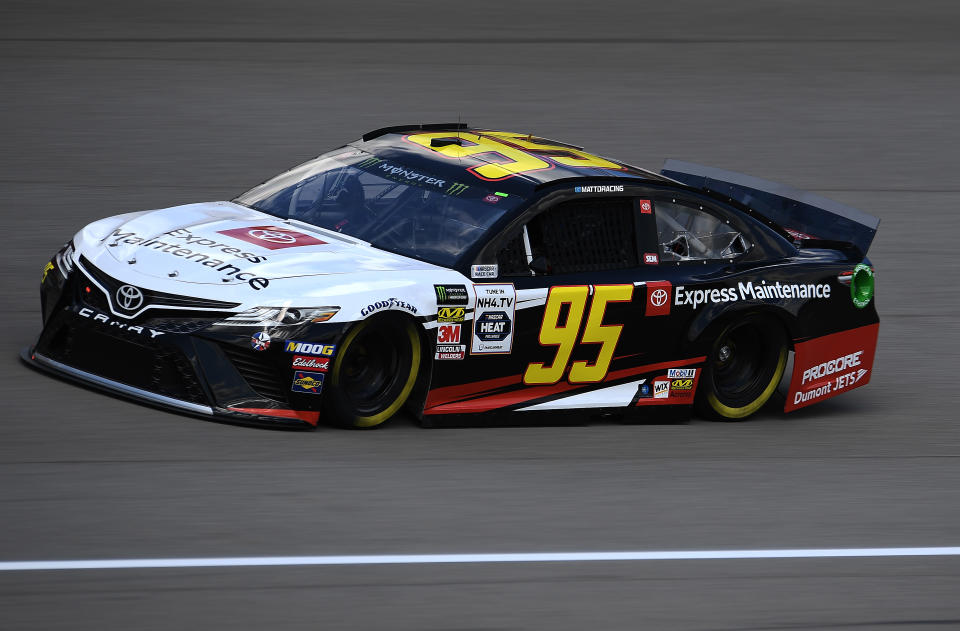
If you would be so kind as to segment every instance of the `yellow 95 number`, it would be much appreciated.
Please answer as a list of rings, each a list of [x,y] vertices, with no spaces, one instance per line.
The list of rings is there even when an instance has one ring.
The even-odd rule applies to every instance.
[[[602,324],[608,302],[629,302],[632,298],[633,284],[595,285],[593,297],[587,310],[590,286],[555,286],[550,289],[538,340],[542,346],[557,346],[556,356],[550,366],[540,362],[528,364],[524,376],[524,383],[534,385],[554,384],[560,381],[569,364],[568,382],[573,383],[600,382],[606,377],[623,325],[606,325]],[[592,363],[582,360],[569,362],[579,337],[581,344],[600,344],[597,359]],[[564,305],[569,305],[565,320],[561,325],[561,315]],[[582,337],[579,334],[584,315],[588,311]]]
[[[432,147],[432,140],[451,137],[451,131],[407,135],[405,140],[432,150],[445,157],[459,159],[482,155],[495,156],[493,160],[485,161],[466,169],[478,177],[490,181],[498,181],[520,174],[552,168],[552,162],[571,167],[622,170],[621,165],[572,147],[551,144],[540,139],[515,133],[484,131],[480,133],[456,132],[457,138],[469,144],[449,144],[438,147]]]

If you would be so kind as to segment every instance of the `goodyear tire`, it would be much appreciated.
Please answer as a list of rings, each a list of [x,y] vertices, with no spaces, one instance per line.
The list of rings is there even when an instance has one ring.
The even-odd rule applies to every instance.
[[[717,420],[736,421],[745,419],[760,410],[777,389],[786,367],[788,352],[787,338],[782,326],[774,319],[758,315],[751,315],[727,325],[713,343],[703,374],[698,394],[698,409],[706,416]]]
[[[359,323],[350,330],[340,343],[330,376],[330,387],[326,393],[326,411],[333,424],[353,428],[370,428],[378,426],[390,419],[405,403],[414,387],[421,364],[421,348],[419,336],[411,321],[392,316],[378,316]]]

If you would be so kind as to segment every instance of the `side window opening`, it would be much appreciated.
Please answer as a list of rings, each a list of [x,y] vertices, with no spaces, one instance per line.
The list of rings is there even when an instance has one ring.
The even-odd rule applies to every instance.
[[[524,241],[524,232],[527,226],[522,226],[512,234],[497,253],[497,261],[500,275],[507,276],[529,276],[533,274],[529,264],[529,259]]]
[[[636,239],[634,206],[631,198],[615,198],[603,199],[590,198],[563,202],[534,217],[526,226],[531,258],[530,266],[538,273],[558,274],[631,268],[638,266],[639,259]]]
[[[747,252],[747,244],[741,233],[727,222],[697,206],[684,205],[674,201],[656,201],[656,218],[661,261],[709,260],[734,258]]]

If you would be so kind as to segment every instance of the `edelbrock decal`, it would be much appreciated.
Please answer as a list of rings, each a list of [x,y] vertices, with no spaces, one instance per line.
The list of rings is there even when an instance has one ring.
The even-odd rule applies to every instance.
[[[291,368],[296,368],[314,370],[322,372],[327,372],[331,360],[327,357],[313,357],[309,356],[295,355],[292,360]]]

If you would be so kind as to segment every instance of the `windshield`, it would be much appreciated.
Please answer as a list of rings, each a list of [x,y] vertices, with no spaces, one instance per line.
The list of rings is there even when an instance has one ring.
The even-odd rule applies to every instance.
[[[468,185],[439,175],[408,167],[393,160],[382,159],[363,151],[348,147],[324,155],[302,164],[243,194],[233,201],[278,217],[295,219],[362,239],[379,248],[449,267],[468,249],[503,215],[522,201],[519,196],[490,190],[472,183]]]

